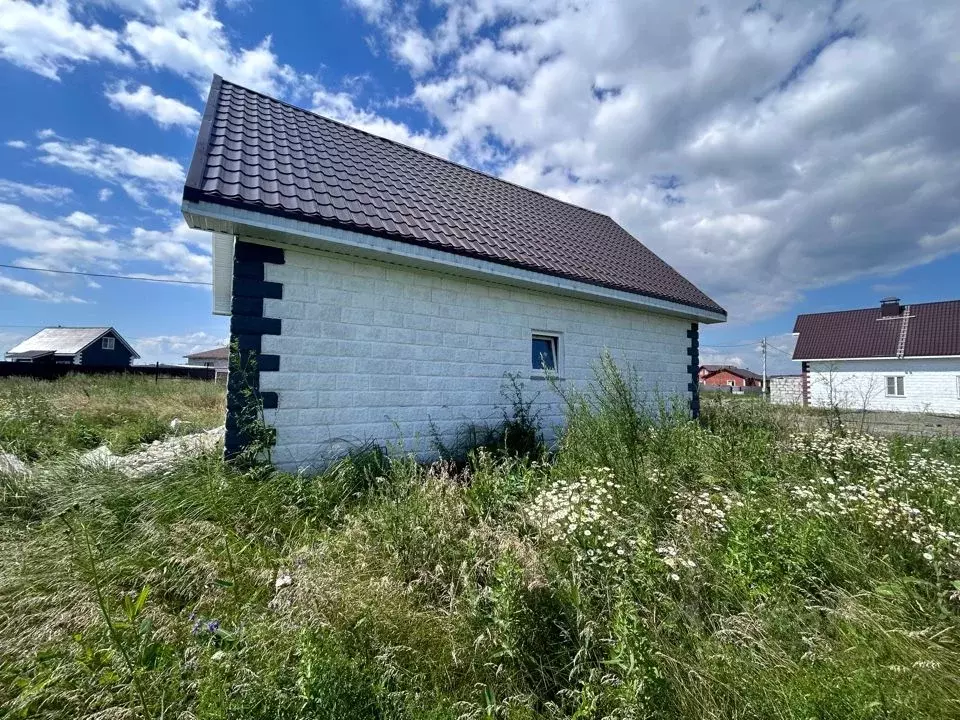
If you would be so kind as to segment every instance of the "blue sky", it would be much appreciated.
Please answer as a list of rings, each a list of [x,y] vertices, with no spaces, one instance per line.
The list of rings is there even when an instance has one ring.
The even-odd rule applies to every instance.
[[[772,338],[771,371],[790,372],[791,329],[796,313],[874,305],[885,294],[919,303],[960,297],[960,13],[953,2],[929,0],[920,14],[910,2],[705,2],[668,4],[638,0],[353,0],[318,2],[155,0],[0,0],[0,86],[9,106],[0,117],[0,263],[71,271],[148,276],[161,280],[209,282],[209,237],[183,226],[178,203],[211,73],[610,215],[730,310],[730,323],[703,330],[703,361],[740,363],[759,370],[758,338]],[[107,279],[0,268],[0,350],[47,324],[114,325],[149,360],[175,361],[184,353],[218,344],[227,334],[226,320],[212,316],[209,286]]]

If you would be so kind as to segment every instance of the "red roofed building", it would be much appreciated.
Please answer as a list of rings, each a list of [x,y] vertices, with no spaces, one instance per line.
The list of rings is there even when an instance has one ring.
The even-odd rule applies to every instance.
[[[711,386],[740,388],[745,387],[761,387],[762,381],[761,376],[747,369],[725,365],[701,365],[698,374],[700,384]]]
[[[793,332],[798,336],[793,359],[802,363],[804,405],[869,410],[920,412],[960,415],[960,300],[906,305],[897,298],[885,298],[878,307],[845,311],[799,315]]]

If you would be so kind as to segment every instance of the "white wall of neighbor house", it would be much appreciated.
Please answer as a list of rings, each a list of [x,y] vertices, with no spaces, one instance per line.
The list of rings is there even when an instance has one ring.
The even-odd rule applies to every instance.
[[[585,387],[604,348],[620,363],[635,366],[649,395],[689,401],[689,319],[519,288],[450,274],[328,252],[286,248],[284,265],[265,264],[266,280],[283,284],[283,300],[264,300],[264,316],[282,319],[281,336],[263,335],[262,352],[280,355],[280,371],[260,373],[261,390],[278,392],[279,408],[265,411],[267,423],[277,429],[273,461],[284,469],[319,464],[354,444],[370,440],[398,444],[411,451],[429,455],[435,433],[450,446],[468,424],[494,424],[501,420],[507,403],[501,393],[506,373],[519,373],[528,397],[539,394],[538,407],[547,437],[563,418],[560,401],[531,367],[531,343],[533,334],[553,334],[559,338],[559,371],[564,387]]]
[[[198,358],[190,359],[188,357],[186,364],[190,366],[207,367],[217,369],[228,369],[229,365],[229,358],[203,359]]]
[[[908,358],[899,360],[851,360],[810,362],[810,405],[828,407],[834,404],[844,408],[886,411],[925,412],[960,415],[960,358],[913,359]],[[893,394],[888,393],[888,378],[894,378],[892,385]],[[903,393],[899,395],[901,384]]]

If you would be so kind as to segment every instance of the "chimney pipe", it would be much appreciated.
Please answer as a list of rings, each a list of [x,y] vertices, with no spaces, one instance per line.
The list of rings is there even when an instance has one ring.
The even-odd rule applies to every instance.
[[[898,317],[902,311],[899,298],[893,297],[887,297],[882,299],[880,305],[881,313],[881,317]]]

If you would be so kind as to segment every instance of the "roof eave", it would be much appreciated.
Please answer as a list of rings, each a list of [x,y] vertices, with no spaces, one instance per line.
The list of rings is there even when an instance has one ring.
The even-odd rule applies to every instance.
[[[277,213],[246,209],[231,203],[212,202],[197,191],[186,188],[181,212],[191,228],[232,235],[239,235],[283,245],[293,245],[322,250],[330,250],[420,267],[441,267],[459,274],[588,298],[596,301],[638,307],[668,315],[680,316],[699,323],[709,324],[727,321],[726,312],[697,307],[679,302],[602,286],[477,257],[429,247],[424,245],[297,219]]]

